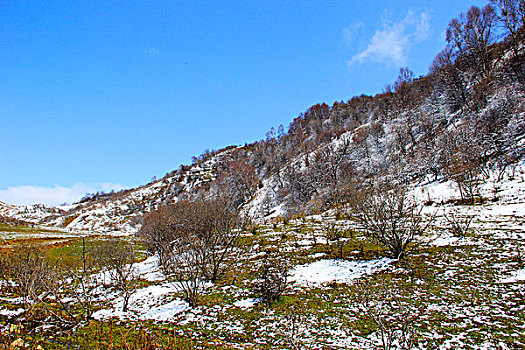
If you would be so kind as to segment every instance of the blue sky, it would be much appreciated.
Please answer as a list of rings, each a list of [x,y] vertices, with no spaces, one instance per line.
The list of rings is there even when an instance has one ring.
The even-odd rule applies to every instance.
[[[349,99],[355,95],[380,93],[385,85],[395,80],[400,66],[409,66],[417,75],[425,74],[433,58],[444,45],[443,33],[449,20],[473,5],[485,5],[485,1],[226,1],[71,1],[23,1],[5,0],[0,2],[0,181],[0,200],[16,204],[42,202],[53,204],[76,200],[86,192],[141,185],[178,167],[203,151],[262,139],[270,128],[289,124],[293,118],[315,103]]]

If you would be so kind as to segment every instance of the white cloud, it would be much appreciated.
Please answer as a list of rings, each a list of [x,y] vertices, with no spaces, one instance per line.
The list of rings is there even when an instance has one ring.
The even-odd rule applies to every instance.
[[[125,187],[120,184],[107,183],[93,184],[87,184],[79,182],[70,187],[55,185],[52,187],[45,187],[26,185],[27,186],[9,187],[4,190],[0,190],[0,200],[6,203],[20,205],[41,204],[45,204],[53,206],[59,205],[65,202],[70,203],[77,201],[87,193],[93,193],[99,191],[103,191],[108,192],[112,190],[120,190]]]
[[[406,65],[407,57],[409,50],[414,44],[427,38],[430,30],[430,15],[426,12],[422,12],[417,16],[410,10],[405,18],[397,22],[392,22],[388,19],[388,15],[384,15],[380,28],[374,34],[368,43],[365,49],[353,56],[347,65],[361,64],[369,61],[391,65],[401,66]],[[345,28],[344,36],[348,35]]]
[[[144,51],[144,53],[153,55],[157,55],[159,52],[156,48],[152,47]]]
[[[362,22],[357,22],[352,25],[348,27],[346,27],[343,31],[343,42],[347,45],[352,45],[364,27],[364,23]]]

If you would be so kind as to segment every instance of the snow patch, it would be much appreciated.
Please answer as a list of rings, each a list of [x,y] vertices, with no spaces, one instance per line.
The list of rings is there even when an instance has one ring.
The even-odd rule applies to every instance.
[[[520,269],[522,270],[515,271],[513,276],[503,279],[498,282],[502,283],[514,283],[520,281],[524,281],[525,279],[525,269]]]
[[[25,311],[23,308],[20,308],[16,310],[12,310],[4,309],[0,310],[0,315],[11,317],[12,316],[17,316],[21,314]]]
[[[122,312],[123,298],[118,296],[113,302],[113,308],[99,310],[92,315],[96,319],[105,319],[113,317],[117,317],[123,319],[150,320],[167,321],[171,319],[176,315],[188,309],[189,305],[185,302],[179,299],[175,299],[167,302],[176,292],[177,288],[169,283],[159,285],[153,285],[139,290],[131,296],[127,312]]]
[[[259,298],[248,298],[250,299],[246,299],[238,301],[234,303],[234,306],[241,308],[250,308],[256,305],[260,300]]]
[[[352,261],[328,259],[318,261],[308,264],[297,266],[291,273],[290,281],[295,281],[300,284],[311,283],[325,283],[333,281],[342,282],[349,282],[364,275],[372,274],[385,268],[394,260],[386,258],[367,261]]]
[[[451,245],[459,240],[459,237],[456,237],[452,236],[450,237],[440,237],[436,239],[432,242],[433,245],[438,246],[449,246]]]

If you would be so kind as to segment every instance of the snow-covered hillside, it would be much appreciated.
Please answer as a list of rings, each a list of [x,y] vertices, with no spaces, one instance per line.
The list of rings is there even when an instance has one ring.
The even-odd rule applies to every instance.
[[[52,207],[44,205],[18,206],[0,202],[0,216],[53,228],[60,228],[72,231],[125,235],[135,233],[139,228],[143,214],[155,209],[162,203],[176,202],[180,196],[200,187],[216,178],[215,163],[228,152],[226,151],[212,157],[198,165],[183,166],[159,180],[140,187],[105,196],[99,199],[62,207]]]
[[[28,206],[20,206],[8,204],[0,201],[0,216],[14,219],[31,223],[39,223],[47,218],[52,217],[57,215],[61,215],[65,212],[62,209],[41,204],[32,205]]]

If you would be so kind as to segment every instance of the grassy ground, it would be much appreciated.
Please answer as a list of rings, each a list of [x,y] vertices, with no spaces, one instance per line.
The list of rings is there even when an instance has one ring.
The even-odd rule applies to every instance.
[[[73,330],[55,328],[13,329],[12,325],[23,321],[15,317],[1,316],[3,344],[8,345],[21,338],[28,348],[61,349],[339,349],[368,349],[380,346],[378,326],[370,314],[379,314],[391,330],[405,323],[413,334],[414,346],[421,349],[480,349],[520,349],[525,347],[525,282],[501,283],[502,279],[521,269],[525,234],[517,227],[494,228],[494,223],[480,223],[464,237],[445,245],[436,245],[426,237],[414,252],[401,261],[394,262],[386,270],[360,278],[352,283],[299,284],[291,283],[279,301],[271,305],[257,304],[252,307],[238,307],[235,302],[255,297],[250,288],[265,258],[286,261],[291,267],[323,259],[339,257],[341,247],[326,242],[326,232],[334,216],[321,219],[303,218],[261,225],[242,237],[239,250],[217,283],[206,288],[200,298],[200,307],[187,309],[165,322],[112,319],[86,322]],[[382,250],[356,232],[349,232],[343,248],[343,258],[350,260],[368,260],[384,257]],[[49,258],[76,261],[83,250],[81,240],[75,239],[64,245],[50,247],[46,253]],[[437,224],[429,236],[437,232],[448,238],[448,231]],[[351,230],[352,222],[337,220],[338,228]],[[17,309],[17,304],[4,298],[2,302],[4,308]],[[87,240],[88,248],[101,242],[98,238]],[[181,296],[174,293],[167,302]],[[107,307],[107,303],[101,303],[98,307]],[[143,286],[152,285],[144,281]]]

